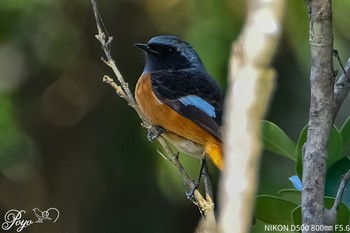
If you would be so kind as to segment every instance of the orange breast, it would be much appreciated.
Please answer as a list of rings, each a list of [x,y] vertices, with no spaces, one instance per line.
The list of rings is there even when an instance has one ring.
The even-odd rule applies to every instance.
[[[205,150],[218,168],[222,169],[223,167],[221,143],[218,139],[206,131],[188,118],[186,118],[179,114],[167,105],[158,100],[152,89],[149,74],[143,74],[137,82],[135,94],[136,100],[142,112],[148,117],[152,124],[160,126],[166,130],[181,136],[204,146]]]

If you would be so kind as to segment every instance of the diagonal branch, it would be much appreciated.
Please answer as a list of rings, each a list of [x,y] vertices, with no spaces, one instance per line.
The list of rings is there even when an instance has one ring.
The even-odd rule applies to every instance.
[[[337,211],[341,202],[343,198],[344,193],[348,182],[350,178],[350,169],[342,178],[339,186],[335,201],[332,208],[333,209]]]
[[[128,103],[137,113],[142,121],[142,126],[146,128],[150,131],[155,130],[149,119],[147,119],[141,111],[134,98],[128,86],[117,67],[111,55],[111,43],[113,38],[109,36],[105,28],[101,17],[98,11],[97,6],[95,0],[91,0],[92,5],[98,34],[95,36],[100,43],[101,43],[102,49],[107,59],[103,58],[102,57],[102,61],[108,65],[112,69],[114,73],[117,78],[118,84],[111,78],[105,75],[103,78],[103,81],[111,86],[121,98],[125,99]],[[161,136],[161,135],[157,137],[158,141],[162,146],[166,153],[167,154],[162,154],[166,159],[172,163],[179,173],[184,181],[185,185],[191,190],[195,189],[195,185],[194,181],[190,178],[182,165],[179,160],[178,154],[173,151],[166,140]],[[211,195],[206,195],[205,199],[198,190],[195,190],[193,196],[193,203],[198,206],[199,210],[205,216],[214,219],[214,204]],[[207,190],[206,191],[208,194],[212,193],[212,187],[207,187],[206,185]],[[209,179],[209,176],[204,176],[204,179]]]
[[[343,176],[340,183],[335,200],[331,209],[325,209],[324,218],[324,224],[331,225],[335,225],[337,221],[336,220],[337,213],[339,209],[339,207],[343,199],[343,196],[346,189],[347,184],[350,179],[350,170],[347,170],[349,171],[345,174]]]

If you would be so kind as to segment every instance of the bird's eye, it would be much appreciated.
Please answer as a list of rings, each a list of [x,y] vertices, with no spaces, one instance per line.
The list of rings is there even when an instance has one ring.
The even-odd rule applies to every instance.
[[[176,49],[174,47],[170,47],[166,49],[168,50],[166,51],[168,55],[171,55],[175,53]]]

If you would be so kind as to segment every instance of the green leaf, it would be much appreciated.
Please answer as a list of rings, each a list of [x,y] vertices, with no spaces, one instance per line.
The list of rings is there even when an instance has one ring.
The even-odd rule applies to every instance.
[[[267,121],[263,120],[265,121],[262,121],[262,138],[264,146],[265,149],[276,154],[284,156],[293,160],[296,161],[295,154],[295,143],[287,136],[285,132],[276,125],[274,123]]]
[[[273,224],[288,224],[288,225],[292,224],[291,213],[297,206],[296,204],[274,196],[266,195],[261,195],[256,198],[256,203],[255,210],[256,218],[266,223]]]
[[[337,128],[333,126],[331,132],[330,138],[328,144],[328,153],[327,170],[336,162],[342,158],[343,158],[343,140]],[[300,133],[295,152],[296,154],[297,167],[296,168],[298,177],[302,177],[302,152],[303,146],[305,143],[307,139],[307,126],[305,126]]]
[[[326,178],[325,195],[332,197],[335,197],[337,193],[342,176],[350,169],[350,160],[348,157],[344,157],[344,158],[338,161],[334,164],[331,167],[327,173]],[[343,202],[350,208],[350,182],[348,182],[343,198]]]
[[[296,171],[299,178],[302,179],[302,153],[303,147],[306,141],[307,137],[307,126],[305,126],[301,131],[299,135],[299,136],[296,147],[295,151],[297,162]]]
[[[343,142],[343,155],[347,155],[345,154],[349,153],[350,145],[350,117],[348,117],[342,126],[340,130],[340,132]]]
[[[333,126],[328,144],[328,154],[327,169],[329,169],[333,164],[339,160],[344,157],[343,152],[343,140],[341,135],[338,129],[334,126]]]
[[[301,205],[300,205],[294,209],[291,214],[292,222],[293,222],[293,226],[302,226],[302,218],[301,209]],[[300,231],[297,232],[301,232],[301,229],[296,229]]]
[[[298,205],[302,204],[301,203],[301,192],[295,189],[283,189],[279,191],[278,192],[278,196],[283,199],[294,203]]]

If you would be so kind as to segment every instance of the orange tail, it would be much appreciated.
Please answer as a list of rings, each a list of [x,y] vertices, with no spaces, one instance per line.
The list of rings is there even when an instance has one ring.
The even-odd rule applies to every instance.
[[[223,154],[222,143],[216,140],[212,140],[208,142],[207,143],[205,146],[205,150],[216,167],[222,171],[223,171],[224,167]]]

